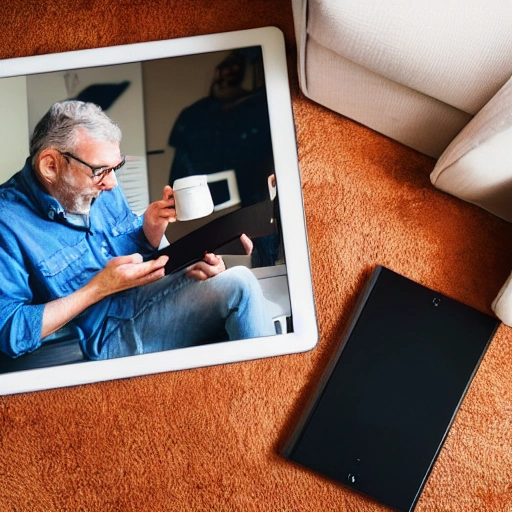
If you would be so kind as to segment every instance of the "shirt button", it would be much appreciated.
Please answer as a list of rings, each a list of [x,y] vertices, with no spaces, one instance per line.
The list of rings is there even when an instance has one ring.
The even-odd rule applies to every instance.
[[[55,210],[52,209],[48,211],[48,218],[51,220],[53,220],[55,216]]]

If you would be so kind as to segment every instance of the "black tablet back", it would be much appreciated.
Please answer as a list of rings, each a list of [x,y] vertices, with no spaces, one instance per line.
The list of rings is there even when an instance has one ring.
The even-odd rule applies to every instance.
[[[338,352],[326,372],[313,402],[284,451],[284,457],[334,479],[399,510],[412,510],[417,500],[463,397],[499,323],[496,319],[426,288],[383,267],[376,267]]]

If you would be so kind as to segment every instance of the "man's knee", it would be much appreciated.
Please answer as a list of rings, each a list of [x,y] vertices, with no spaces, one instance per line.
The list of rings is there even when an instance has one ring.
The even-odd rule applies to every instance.
[[[258,281],[254,275],[247,267],[241,266],[236,266],[228,269],[224,272],[222,274],[234,289],[241,291],[243,293],[245,292],[253,294],[262,294]]]
[[[226,329],[231,340],[250,338],[275,334],[275,329],[271,318],[269,314],[267,301],[264,296],[259,282],[252,272],[244,266],[230,268],[222,273],[230,284],[224,288],[230,292],[225,296],[224,307],[227,307]]]

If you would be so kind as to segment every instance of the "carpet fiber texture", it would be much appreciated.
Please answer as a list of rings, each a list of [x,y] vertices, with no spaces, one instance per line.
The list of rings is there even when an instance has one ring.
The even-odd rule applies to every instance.
[[[435,161],[308,101],[298,90],[292,14],[288,0],[13,0],[0,4],[1,31],[0,58],[7,58],[274,25],[284,31],[286,42],[320,337],[318,347],[307,353],[215,367],[191,370],[0,398],[0,511],[115,511],[196,510],[349,511],[358,512],[383,511],[387,508],[283,460],[278,453],[295,425],[335,347],[366,278],[378,263],[491,315],[490,305],[512,268],[512,226],[482,210],[435,190],[428,179]],[[461,406],[417,506],[417,512],[512,511],[512,329],[501,324]]]

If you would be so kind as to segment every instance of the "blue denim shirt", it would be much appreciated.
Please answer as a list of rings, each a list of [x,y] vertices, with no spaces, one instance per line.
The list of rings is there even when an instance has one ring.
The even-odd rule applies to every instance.
[[[43,341],[41,337],[43,311],[45,303],[70,294],[82,287],[113,257],[137,252],[148,258],[155,252],[143,233],[142,226],[143,217],[134,215],[129,208],[120,186],[104,192],[92,203],[88,227],[74,225],[66,217],[64,210],[57,200],[49,195],[40,186],[28,159],[23,169],[0,187],[0,350],[12,357],[37,349]],[[82,348],[87,356],[95,358],[101,350],[101,331],[112,298],[107,297],[89,308],[74,320],[80,337]]]

